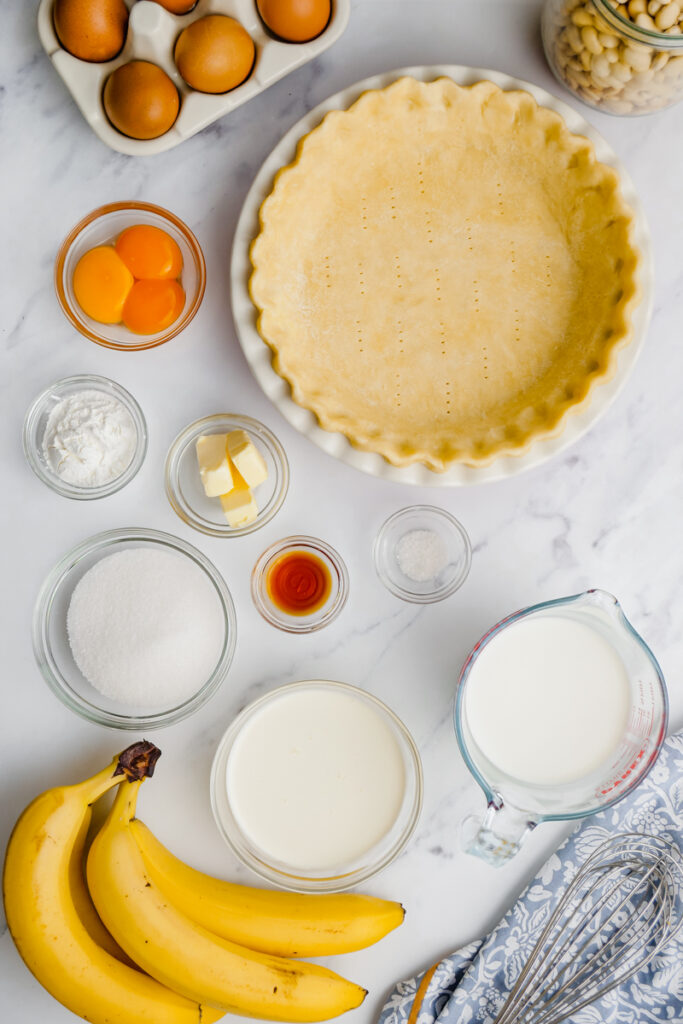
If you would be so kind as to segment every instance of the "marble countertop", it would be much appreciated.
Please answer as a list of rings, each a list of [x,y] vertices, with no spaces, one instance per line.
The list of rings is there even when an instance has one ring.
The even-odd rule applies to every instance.
[[[292,430],[265,398],[246,367],[232,328],[228,290],[228,259],[236,217],[255,171],[281,135],[309,109],[330,94],[371,74],[413,64],[464,63],[499,69],[560,93],[544,61],[539,39],[540,0],[354,0],[348,30],[334,48],[172,152],[142,160],[111,153],[90,131],[42,51],[35,32],[35,4],[2,0],[2,147],[3,151],[2,346],[0,461],[3,471],[2,641],[3,677],[0,809],[2,844],[22,807],[42,789],[89,775],[122,746],[122,734],[81,721],[50,695],[34,663],[30,635],[31,612],[40,582],[56,560],[78,541],[104,529],[134,525],[170,531],[199,546],[225,574],[239,612],[238,650],[228,680],[212,701],[188,721],[152,735],[164,752],[153,783],[141,795],[140,814],[174,852],[204,870],[255,883],[224,846],[212,821],[208,792],[209,767],[218,739],[237,711],[254,697],[285,681],[318,676],[360,684],[384,700],[403,718],[420,746],[425,769],[425,805],[417,833],[404,855],[367,887],[371,892],[402,900],[409,912],[404,926],[372,949],[343,959],[342,971],[371,990],[363,1007],[347,1018],[350,1024],[370,1024],[392,985],[491,927],[558,841],[562,827],[539,827],[517,859],[498,872],[459,850],[459,823],[485,803],[458,754],[450,717],[456,677],[467,652],[489,625],[520,606],[598,586],[613,592],[654,650],[669,682],[673,729],[683,725],[682,545],[678,534],[683,496],[680,313],[683,284],[683,107],[644,119],[616,119],[580,108],[620,155],[639,190],[653,234],[657,277],[654,315],[644,351],[621,396],[591,432],[565,454],[517,479],[465,489],[414,489],[373,479],[334,461]],[[144,199],[171,208],[195,230],[209,263],[205,303],[189,329],[165,347],[141,353],[108,352],[73,332],[58,308],[51,279],[56,249],[69,228],[93,207],[116,199]],[[274,428],[289,454],[293,483],[284,508],[268,527],[236,542],[209,539],[190,530],[174,515],[163,493],[162,467],[167,447],[180,428],[208,411],[245,411]],[[41,389],[62,376],[85,372],[109,375],[134,393],[148,417],[149,453],[140,475],[125,489],[106,500],[76,503],[58,497],[33,476],[23,459],[20,436],[24,410]],[[319,534],[340,550],[350,569],[352,597],[342,616],[323,632],[306,637],[284,635],[264,624],[249,599],[249,570],[267,543],[293,532]],[[420,500],[440,504],[462,520],[473,540],[471,577],[457,596],[425,608],[403,604],[383,589],[372,568],[371,541],[387,514]],[[0,976],[4,1017],[16,1024],[64,1024],[74,1018],[44,992],[22,965],[2,922]]]

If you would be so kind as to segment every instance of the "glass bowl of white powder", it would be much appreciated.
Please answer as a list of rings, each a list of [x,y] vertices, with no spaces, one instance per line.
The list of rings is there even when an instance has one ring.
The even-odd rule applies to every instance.
[[[132,528],[108,531],[87,539],[63,557],[46,578],[35,606],[33,625],[34,654],[47,684],[66,706],[88,720],[120,729],[147,729],[170,725],[191,715],[214,694],[227,675],[236,645],[236,620],[233,602],[227,585],[214,565],[198,549],[174,536],[153,530]]]
[[[467,578],[471,562],[471,544],[466,530],[456,518],[441,508],[425,505],[416,505],[401,509],[389,517],[378,532],[373,549],[374,564],[379,578],[391,593],[405,601],[425,604],[443,600],[457,591]]]
[[[78,375],[59,380],[43,391],[32,404],[25,417],[23,435],[24,451],[30,467],[41,480],[62,496],[78,500],[90,500],[107,496],[119,490],[132,480],[143,463],[147,448],[147,432],[145,420],[139,405],[130,393],[111,379],[94,375]]]

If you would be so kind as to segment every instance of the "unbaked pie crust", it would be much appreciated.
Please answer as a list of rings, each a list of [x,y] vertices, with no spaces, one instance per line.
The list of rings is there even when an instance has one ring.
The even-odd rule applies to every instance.
[[[419,462],[440,473],[456,461],[479,466],[502,454],[521,454],[535,439],[559,432],[567,414],[587,401],[591,388],[614,373],[618,348],[631,339],[631,316],[638,301],[638,251],[633,242],[633,213],[621,197],[617,173],[596,160],[591,142],[569,132],[559,115],[540,106],[526,91],[503,91],[487,80],[463,89],[446,77],[427,84],[403,77],[385,89],[365,93],[347,111],[333,111],[300,142],[294,163],[280,171],[260,213],[261,229],[252,246],[251,296],[259,311],[258,330],[273,352],[273,367],[290,384],[293,400],[313,412],[324,429],[342,432],[358,449],[379,453],[397,467]]]

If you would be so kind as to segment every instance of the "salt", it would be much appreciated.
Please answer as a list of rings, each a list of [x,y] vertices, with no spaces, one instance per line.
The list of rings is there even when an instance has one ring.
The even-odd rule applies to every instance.
[[[223,646],[225,627],[221,605],[213,586],[202,570],[190,560],[168,551],[149,548],[130,548],[104,557],[83,576],[74,589],[67,614],[67,634],[75,662],[86,679],[104,696],[123,705],[166,708],[177,706],[193,696],[209,678],[218,663]]]
[[[410,530],[400,538],[396,546],[396,558],[401,572],[409,579],[415,582],[426,582],[434,579],[447,563],[447,550],[444,542],[440,535],[433,530]]]

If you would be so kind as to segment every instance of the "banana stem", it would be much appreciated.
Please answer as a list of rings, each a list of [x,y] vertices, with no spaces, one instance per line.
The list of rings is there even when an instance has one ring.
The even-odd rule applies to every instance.
[[[110,812],[110,818],[126,824],[135,817],[138,793],[144,779],[153,776],[155,765],[162,751],[149,741],[141,741],[126,748],[118,757],[115,770],[110,776],[110,783],[106,789],[126,779],[130,785],[120,785]]]
[[[153,744],[147,741],[142,741],[131,745],[115,758],[112,764],[78,785],[87,793],[87,804],[92,804],[105,793],[126,779],[135,786],[131,817],[134,816],[137,793],[141,780],[152,775],[161,751]],[[133,787],[120,787],[125,790],[129,790]]]
[[[109,820],[116,820],[126,825],[135,818],[138,794],[143,781],[144,779],[132,780],[129,785],[120,786],[116,794],[110,811]]]
[[[129,746],[119,756],[114,776],[125,775],[129,782],[153,776],[156,763],[161,754],[160,749],[150,742],[142,740]]]

